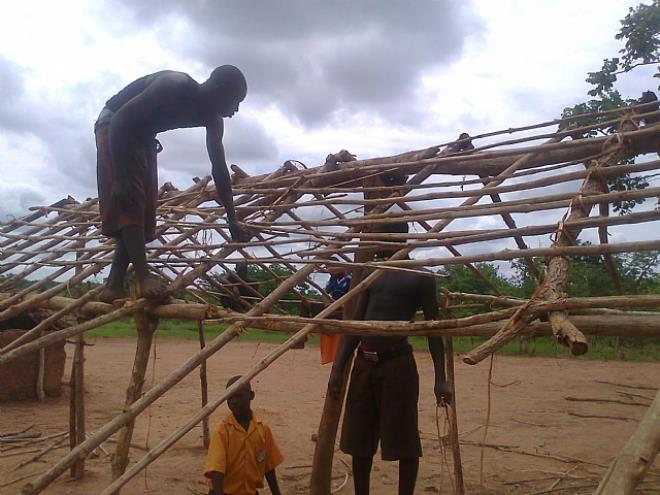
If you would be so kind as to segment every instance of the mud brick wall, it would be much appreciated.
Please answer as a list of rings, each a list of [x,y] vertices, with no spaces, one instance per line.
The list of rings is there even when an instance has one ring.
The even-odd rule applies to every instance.
[[[0,401],[36,399],[36,384],[38,373],[39,352],[34,353],[21,357],[4,365],[0,365]],[[65,358],[64,341],[46,348],[45,361],[45,376],[44,391],[47,396],[55,397],[61,395],[61,383],[65,365]],[[25,330],[11,330],[0,330],[0,348],[24,334]]]

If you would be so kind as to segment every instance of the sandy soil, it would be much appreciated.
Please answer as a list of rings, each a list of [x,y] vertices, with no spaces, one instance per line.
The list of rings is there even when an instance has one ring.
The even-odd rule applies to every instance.
[[[660,387],[660,363],[591,362],[537,358],[497,357],[494,363],[490,426],[486,442],[527,452],[523,454],[484,448],[484,482],[479,485],[481,448],[470,443],[482,441],[486,414],[488,362],[472,368],[457,361],[458,406],[465,477],[469,494],[530,494],[550,487],[562,473],[571,470],[564,484],[576,487],[560,493],[592,493],[588,485],[605,471],[602,467],[620,450],[642,416],[646,408],[607,402],[570,402],[566,397],[630,400],[622,391],[652,398],[654,391],[597,383],[601,381]],[[252,383],[256,392],[255,411],[268,420],[287,459],[277,472],[285,493],[307,493],[314,444],[311,438],[318,425],[329,367],[318,365],[318,347],[289,352]],[[86,399],[88,432],[102,426],[121,409],[132,365],[134,341],[96,338],[86,350]],[[201,471],[205,459],[201,427],[197,427],[124,489],[123,494],[162,493],[206,493]],[[191,374],[138,418],[134,439],[136,444],[154,446],[160,439],[186,421],[200,406],[199,374]],[[451,484],[438,447],[432,386],[432,365],[428,353],[417,354],[421,382],[420,423],[424,450],[417,487],[417,493],[451,493]],[[63,396],[41,402],[16,402],[0,404],[0,431],[14,431],[31,424],[45,436],[67,430],[69,393],[65,386]],[[252,363],[273,348],[271,344],[231,343],[209,361],[209,391],[211,398],[221,392],[228,377],[247,370]],[[51,494],[93,494],[108,484],[109,459],[102,452],[87,461],[84,481],[70,482],[65,475],[44,492]],[[155,380],[159,381],[197,350],[197,342],[162,340],[156,344]],[[49,454],[44,461],[32,463],[14,472],[9,470],[27,456],[0,457],[0,483],[47,468],[63,453],[64,449]],[[398,472],[396,464],[375,460],[371,493],[395,494]],[[335,457],[334,486],[340,486],[345,480],[349,458],[339,452]],[[659,493],[660,475],[652,473],[647,479],[648,493]],[[0,489],[0,493],[17,493],[24,481]],[[623,419],[582,418],[570,413],[618,417]],[[353,494],[351,478],[338,493]],[[561,455],[584,461],[580,464],[556,460]],[[214,423],[227,412],[224,405],[211,418]],[[133,448],[131,459],[136,462],[145,452]],[[114,444],[105,442],[104,447],[110,453]],[[65,376],[68,381],[70,365],[69,355]],[[660,460],[656,459],[654,470],[660,472]],[[147,384],[153,379],[150,368]]]

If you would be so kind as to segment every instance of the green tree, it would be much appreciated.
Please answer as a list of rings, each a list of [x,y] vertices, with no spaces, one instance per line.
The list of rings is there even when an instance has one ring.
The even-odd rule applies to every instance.
[[[616,87],[619,75],[630,72],[641,66],[660,63],[660,0],[654,0],[649,4],[642,4],[630,9],[625,18],[621,20],[621,28],[614,38],[624,42],[623,47],[619,52],[619,56],[605,59],[600,71],[589,72],[586,81],[594,87],[587,94],[594,98],[563,110],[562,118],[567,119],[580,114],[595,113],[641,103],[641,98],[623,98]],[[643,189],[649,186],[646,177],[625,175],[608,180],[608,185],[611,190],[619,191]],[[561,125],[560,129],[571,123],[583,126],[602,123],[612,119],[611,115],[573,119]],[[639,199],[614,203],[614,210],[622,215],[627,213],[644,200]],[[598,132],[611,133],[617,131],[617,124],[612,124],[603,131],[591,130],[582,135],[589,138]],[[660,66],[654,75],[655,79],[660,77]],[[633,159],[620,163],[634,163]],[[644,109],[646,113],[652,109]]]
[[[255,284],[253,286],[263,297],[269,294],[285,280],[295,273],[292,270],[281,264],[274,263],[268,266],[269,271],[256,265],[248,265],[248,279]],[[280,300],[280,307],[291,314],[299,314],[299,294],[311,299],[320,299],[320,295],[308,282],[301,282],[295,286],[295,290],[288,291]],[[208,275],[218,284],[225,284],[228,276],[227,272],[209,273]],[[212,291],[217,291],[211,284],[201,281],[199,282],[202,286]]]
[[[643,252],[627,253],[617,256],[617,261],[620,266],[619,271],[621,277],[623,288],[626,293],[639,294],[660,294],[660,251],[641,251]]]
[[[464,265],[448,265],[440,268],[437,273],[447,278],[437,284],[441,286],[452,292],[462,292],[476,294],[495,294],[491,287],[481,278],[477,276]],[[505,277],[500,274],[497,266],[491,263],[477,263],[475,266],[491,283],[494,286],[503,294],[513,295],[517,290],[515,286]],[[488,311],[488,307],[481,310],[476,310],[473,308],[466,308],[456,312],[456,316],[464,316],[484,311]]]

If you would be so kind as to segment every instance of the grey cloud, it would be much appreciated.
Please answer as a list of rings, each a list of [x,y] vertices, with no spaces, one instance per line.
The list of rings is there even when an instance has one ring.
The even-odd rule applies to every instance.
[[[241,166],[265,163],[273,168],[278,156],[278,149],[272,137],[268,135],[262,123],[239,115],[233,118],[225,120],[225,134],[223,140],[227,163],[235,163]],[[206,150],[204,129],[186,129],[160,134],[159,138],[164,148],[163,153],[159,155],[159,166],[169,170],[189,173],[193,175],[206,175],[210,173],[210,164]]]
[[[155,0],[132,2],[117,0],[133,11],[135,24],[142,27],[159,27],[161,41],[168,49],[202,61],[209,67],[224,63],[233,63],[243,69],[248,80],[250,97],[258,103],[266,102],[275,103],[306,125],[317,125],[333,118],[336,110],[345,109],[355,112],[372,111],[393,122],[408,121],[410,112],[417,113],[423,109],[413,103],[420,76],[425,69],[451,62],[460,56],[467,35],[481,32],[481,26],[465,2],[449,0],[330,2],[303,0],[280,2],[262,2],[238,1],[220,2],[175,0],[165,9]],[[167,21],[188,20],[188,28],[179,36],[168,36]]]
[[[21,132],[29,129],[31,109],[31,103],[25,96],[22,70],[20,66],[5,58],[0,53],[0,129],[10,132]]]
[[[45,204],[44,196],[37,190],[29,186],[20,184],[18,185],[8,185],[0,184],[0,197],[2,197],[2,201],[0,201],[0,223],[4,223],[18,217],[25,215],[29,207],[34,205]]]
[[[43,157],[32,156],[31,161],[42,159],[47,164],[39,180],[51,187],[58,187],[70,191],[74,190],[84,195],[95,193],[96,187],[95,162],[95,149],[93,129],[93,122],[102,105],[95,102],[112,76],[108,74],[99,75],[95,80],[77,84],[68,91],[59,93],[51,99],[44,95],[26,93],[23,84],[23,71],[18,65],[0,57],[0,129],[7,131],[9,140],[24,140],[34,138],[39,142],[43,150]]]

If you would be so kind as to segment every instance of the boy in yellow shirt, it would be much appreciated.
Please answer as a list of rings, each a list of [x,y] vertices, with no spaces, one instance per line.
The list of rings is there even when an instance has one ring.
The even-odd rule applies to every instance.
[[[204,474],[208,481],[209,495],[254,495],[258,493],[256,488],[263,488],[264,475],[272,495],[281,495],[276,476],[275,469],[283,461],[283,457],[268,425],[251,411],[250,404],[255,395],[249,382],[226,400],[231,413],[213,429]],[[227,382],[227,389],[241,377],[235,375]]]

